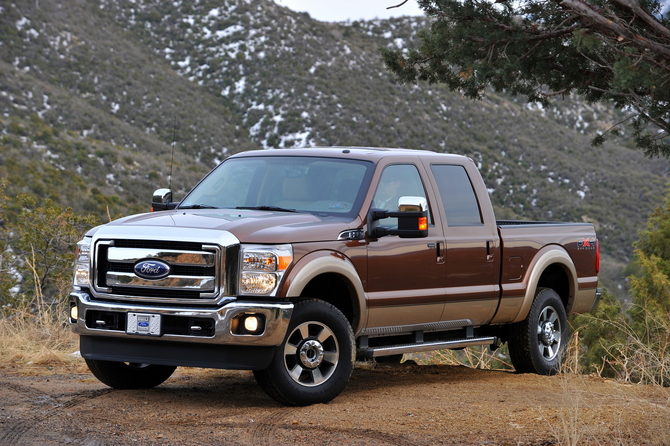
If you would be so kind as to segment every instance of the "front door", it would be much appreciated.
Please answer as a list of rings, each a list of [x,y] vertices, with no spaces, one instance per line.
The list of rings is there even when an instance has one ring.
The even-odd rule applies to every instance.
[[[444,239],[441,227],[433,224],[431,219],[429,227],[429,235],[425,238],[400,238],[396,236],[386,236],[370,240],[368,246],[368,277],[367,284],[369,315],[368,328],[378,327],[405,326],[439,322],[444,306],[444,282],[445,276],[444,261]],[[393,164],[385,167],[381,175],[371,207],[397,211],[398,199],[403,196],[418,196],[426,198],[426,191],[417,167],[412,164]],[[383,227],[397,227],[397,219],[389,218],[378,221]],[[431,210],[429,201],[429,215]]]

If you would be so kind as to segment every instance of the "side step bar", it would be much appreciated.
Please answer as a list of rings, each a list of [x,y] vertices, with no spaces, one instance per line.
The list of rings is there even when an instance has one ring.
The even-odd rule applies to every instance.
[[[443,341],[426,342],[413,344],[406,344],[376,347],[363,347],[358,349],[358,354],[364,358],[372,358],[393,355],[447,349],[457,349],[474,346],[487,345],[497,345],[499,341],[497,337],[494,336],[490,337],[468,338]]]

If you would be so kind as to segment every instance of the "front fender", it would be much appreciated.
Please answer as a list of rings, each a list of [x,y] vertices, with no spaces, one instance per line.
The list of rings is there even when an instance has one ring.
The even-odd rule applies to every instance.
[[[335,251],[323,250],[311,253],[301,258],[289,271],[278,294],[288,298],[295,297],[300,297],[303,291],[310,281],[322,274],[335,274],[341,277],[347,285],[352,295],[354,314],[352,325],[353,333],[358,333],[363,327],[364,322],[367,321],[367,308],[365,302],[365,294],[361,280],[356,269],[351,261],[344,255]]]

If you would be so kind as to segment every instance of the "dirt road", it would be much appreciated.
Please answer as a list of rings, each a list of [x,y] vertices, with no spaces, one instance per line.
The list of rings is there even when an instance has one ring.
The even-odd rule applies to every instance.
[[[250,372],[186,369],[179,369],[166,383],[153,390],[112,390],[99,383],[82,367],[56,367],[52,369],[0,368],[0,445],[346,445],[563,445],[580,444],[670,445],[670,391],[657,387],[623,384],[602,379],[567,375],[548,377],[471,369],[451,366],[385,365],[358,364],[350,383],[342,395],[330,403],[301,408],[284,408],[267,397],[256,384]]]

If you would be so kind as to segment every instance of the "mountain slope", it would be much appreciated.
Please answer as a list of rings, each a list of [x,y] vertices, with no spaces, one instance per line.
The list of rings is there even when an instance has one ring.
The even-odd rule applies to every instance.
[[[437,85],[399,86],[383,67],[378,47],[412,44],[426,19],[412,18],[331,24],[312,20],[307,14],[293,12],[269,0],[212,0],[163,2],[156,0],[73,0],[65,2],[27,2],[2,6],[0,13],[0,108],[3,112],[0,175],[9,176],[13,193],[24,192],[50,196],[77,209],[104,214],[109,205],[112,215],[146,209],[153,188],[169,185],[171,142],[176,138],[173,188],[178,199],[208,170],[231,153],[255,148],[328,145],[351,145],[401,147],[461,153],[476,160],[488,185],[499,218],[594,221],[601,237],[609,277],[631,257],[631,245],[649,212],[662,201],[668,174],[668,161],[646,159],[623,138],[596,149],[589,146],[591,132],[605,130],[621,116],[604,105],[588,105],[569,97],[546,110],[491,92],[481,101],[471,102]]]

